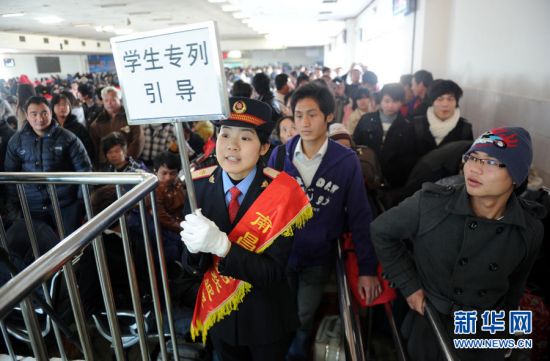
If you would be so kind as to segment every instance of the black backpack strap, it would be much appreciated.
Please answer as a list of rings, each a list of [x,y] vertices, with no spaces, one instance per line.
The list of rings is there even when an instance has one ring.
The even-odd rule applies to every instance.
[[[285,146],[286,145],[282,144],[278,146],[277,146],[275,150],[276,154],[276,159],[275,164],[273,168],[279,171],[283,171],[284,167],[285,160],[286,154]]]

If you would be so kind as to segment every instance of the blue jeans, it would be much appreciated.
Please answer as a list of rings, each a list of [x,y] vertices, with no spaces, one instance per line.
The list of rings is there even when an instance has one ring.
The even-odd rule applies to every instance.
[[[333,266],[316,266],[297,270],[289,270],[288,273],[289,282],[292,288],[296,293],[297,297],[298,315],[300,321],[300,325],[288,351],[288,355],[290,359],[306,359],[309,353],[308,344],[313,333],[314,321],[316,312],[321,302],[325,286],[333,269]]]

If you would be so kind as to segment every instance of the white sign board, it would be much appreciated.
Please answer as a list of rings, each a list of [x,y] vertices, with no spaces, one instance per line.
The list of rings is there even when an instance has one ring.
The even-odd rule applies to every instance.
[[[217,36],[215,22],[205,22],[178,27],[111,38],[112,50],[125,105],[129,124],[164,123],[174,121],[218,120],[227,118],[229,111],[228,96]]]

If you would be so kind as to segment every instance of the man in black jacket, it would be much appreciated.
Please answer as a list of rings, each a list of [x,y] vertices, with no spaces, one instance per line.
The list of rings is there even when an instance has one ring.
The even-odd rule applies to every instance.
[[[46,99],[40,96],[33,96],[27,102],[25,107],[27,122],[9,141],[4,165],[7,172],[88,172],[92,170],[91,163],[83,144],[73,133],[60,127],[57,123],[52,121],[52,114]],[[66,234],[72,233],[82,222],[83,208],[79,199],[77,186],[71,185],[57,185],[56,189]],[[33,218],[41,219],[55,227],[52,205],[48,194],[47,187],[43,185],[29,184],[24,187],[28,204]],[[15,197],[16,191],[9,194]]]
[[[531,138],[525,128],[496,128],[482,134],[463,156],[465,185],[441,186],[429,183],[424,184],[423,189],[377,218],[371,225],[374,245],[387,277],[399,288],[411,308],[403,324],[403,334],[408,340],[408,350],[412,360],[432,361],[445,359],[432,330],[424,315],[427,299],[431,302],[449,337],[453,338],[455,347],[467,339],[481,339],[512,338],[511,311],[516,311],[528,277],[542,242],[543,228],[540,219],[544,212],[541,206],[516,197],[526,180],[532,157]],[[461,360],[504,360],[505,349],[460,349],[456,352]],[[413,250],[412,255],[404,244],[403,239],[411,240]],[[497,318],[502,320],[502,329],[491,329]],[[466,314],[470,321],[466,325],[459,322]]]

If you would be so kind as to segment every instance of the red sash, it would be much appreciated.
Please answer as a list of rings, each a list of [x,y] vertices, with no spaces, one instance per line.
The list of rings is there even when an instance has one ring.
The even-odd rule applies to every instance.
[[[313,216],[313,210],[306,195],[296,181],[286,173],[282,172],[273,180],[254,202],[228,236],[234,247],[239,246],[256,253],[263,253],[280,235],[291,236],[295,227],[300,228]],[[213,256],[214,260],[213,264],[204,275],[198,294],[191,324],[191,335],[193,339],[202,333],[202,341],[205,342],[208,330],[216,323],[232,312],[238,309],[238,305],[242,302],[245,296],[251,289],[252,285],[244,281],[221,275],[218,271],[219,257]]]

